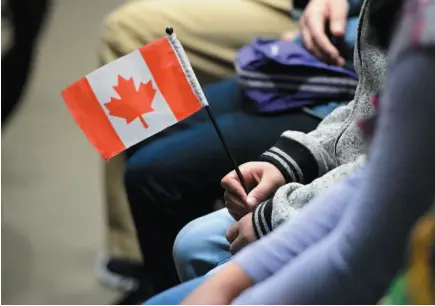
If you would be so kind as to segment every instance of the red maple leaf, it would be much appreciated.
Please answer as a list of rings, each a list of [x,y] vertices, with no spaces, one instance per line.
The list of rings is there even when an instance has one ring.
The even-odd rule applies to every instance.
[[[118,94],[120,99],[112,97],[110,101],[105,104],[111,116],[123,118],[129,123],[136,119],[138,117],[145,128],[148,128],[148,125],[143,118],[142,115],[146,113],[153,112],[154,110],[151,105],[155,95],[155,89],[154,89],[151,81],[144,83],[140,83],[139,89],[136,90],[133,78],[131,76],[128,80],[119,75],[118,76],[118,85],[113,87]]]

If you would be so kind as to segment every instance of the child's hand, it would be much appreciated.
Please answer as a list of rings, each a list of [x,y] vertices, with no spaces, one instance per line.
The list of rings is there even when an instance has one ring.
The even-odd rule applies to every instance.
[[[243,248],[249,244],[257,240],[253,226],[252,219],[252,213],[249,213],[241,219],[235,224],[227,231],[226,236],[227,240],[231,243],[229,250],[232,254],[235,254]]]
[[[221,183],[225,191],[224,197],[225,205],[228,209],[231,215],[237,220],[241,218],[262,202],[266,200],[280,187],[285,184],[285,179],[281,172],[273,164],[266,162],[249,162],[240,166],[241,173],[248,186],[251,190],[247,196],[235,171],[232,171],[223,178]]]

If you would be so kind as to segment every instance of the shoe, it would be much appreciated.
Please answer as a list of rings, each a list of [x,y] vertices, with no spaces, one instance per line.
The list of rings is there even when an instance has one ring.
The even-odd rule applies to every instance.
[[[145,266],[141,263],[113,257],[107,256],[101,256],[98,261],[98,277],[101,283],[110,287],[115,288],[122,291],[129,292],[133,291],[139,287],[140,281],[144,279],[145,273]]]

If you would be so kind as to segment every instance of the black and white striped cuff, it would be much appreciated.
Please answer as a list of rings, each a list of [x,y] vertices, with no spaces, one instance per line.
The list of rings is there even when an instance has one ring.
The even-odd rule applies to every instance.
[[[252,216],[252,220],[255,233],[258,239],[266,235],[272,231],[272,213],[273,203],[272,198],[257,206],[254,210]]]
[[[308,183],[317,178],[319,170],[316,158],[315,157],[310,150],[300,143],[290,138],[281,137],[274,147],[263,153],[260,159],[271,163],[279,169],[285,178],[287,183],[288,182]]]

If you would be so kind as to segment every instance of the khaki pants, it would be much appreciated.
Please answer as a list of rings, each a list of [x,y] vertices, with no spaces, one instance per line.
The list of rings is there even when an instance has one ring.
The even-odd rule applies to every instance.
[[[233,65],[236,51],[241,47],[247,44],[255,37],[278,37],[285,32],[296,30],[296,24],[290,18],[291,0],[130,0],[109,15],[105,22],[101,48],[99,56],[101,62],[105,64],[165,35],[165,29],[168,25],[173,27],[184,47],[200,82],[204,86],[212,82],[233,75]],[[139,259],[140,255],[130,214],[123,187],[124,156],[118,156],[105,165],[105,176],[108,222],[107,251],[110,255],[128,259]]]

